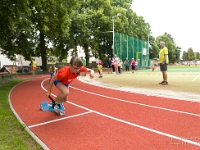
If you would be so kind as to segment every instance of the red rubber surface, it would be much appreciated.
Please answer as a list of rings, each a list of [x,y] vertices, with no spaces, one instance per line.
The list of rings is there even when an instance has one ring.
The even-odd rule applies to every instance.
[[[166,98],[150,96],[125,92],[89,85],[76,80],[74,80],[71,84],[69,99],[69,103],[65,103],[66,112],[66,116],[60,116],[54,113],[48,112],[42,112],[39,108],[40,101],[50,101],[45,96],[46,92],[41,87],[41,83],[46,89],[48,85],[48,80],[42,83],[42,81],[49,76],[44,77],[40,77],[20,84],[13,89],[10,96],[11,103],[14,109],[23,121],[32,131],[39,138],[52,150],[68,149],[71,150],[86,150],[90,149],[101,150],[138,150],[169,149],[184,150],[193,149],[191,150],[200,149],[200,104],[195,102],[190,102]],[[187,143],[180,140],[184,138],[197,143]],[[58,90],[53,86],[52,94],[58,94]],[[73,103],[85,107],[86,109],[73,105]],[[179,140],[173,139],[172,135],[180,138]],[[64,120],[55,120],[61,118]]]

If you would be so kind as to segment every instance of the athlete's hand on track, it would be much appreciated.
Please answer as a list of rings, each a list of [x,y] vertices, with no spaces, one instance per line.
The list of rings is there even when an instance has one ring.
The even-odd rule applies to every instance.
[[[48,91],[47,90],[46,97],[48,97],[52,94],[50,93],[52,92]]]

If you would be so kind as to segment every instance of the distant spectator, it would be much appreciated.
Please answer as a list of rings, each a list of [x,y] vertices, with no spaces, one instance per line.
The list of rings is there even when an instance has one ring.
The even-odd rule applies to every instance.
[[[133,57],[131,63],[132,69],[132,73],[134,73],[135,69],[135,64],[136,64],[134,59]]]
[[[99,64],[102,65],[102,68],[104,64],[103,61],[99,60]]]
[[[49,83],[51,79],[56,73],[57,71],[57,68],[54,66],[56,65],[52,65],[49,69],[48,71],[50,74],[50,78]]]
[[[104,77],[102,75],[103,68],[102,64],[103,64],[101,60],[99,60],[99,64],[98,62],[97,69],[99,74],[99,78],[100,78]]]
[[[111,66],[112,68],[111,62],[112,64],[111,59],[112,58],[109,58],[107,64],[108,70],[108,74],[111,73],[112,73]]]
[[[85,68],[86,66],[86,60],[82,55],[81,57],[82,63]],[[82,76],[86,76],[86,72],[82,72]]]
[[[115,71],[116,75],[119,74],[119,69],[118,71],[119,63],[119,56],[118,58],[116,54],[114,57],[114,59]]]
[[[129,71],[130,63],[127,57],[124,63],[125,63],[125,70],[128,71]]]
[[[136,62],[135,60],[135,70],[137,70],[138,64],[137,60]]]
[[[115,73],[115,62],[113,57],[112,56],[111,64],[112,68],[112,72]]]
[[[119,73],[122,74],[123,66],[123,62],[120,58],[119,65]]]
[[[30,55],[31,63],[32,71],[32,75],[35,76],[36,74],[37,64],[34,57],[33,59]]]

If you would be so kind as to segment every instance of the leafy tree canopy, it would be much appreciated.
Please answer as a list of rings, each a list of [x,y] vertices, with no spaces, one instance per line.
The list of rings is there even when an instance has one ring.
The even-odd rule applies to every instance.
[[[0,40],[1,53],[6,54],[10,59],[14,55],[19,54],[24,56],[24,58],[28,60],[30,55],[33,56],[41,56],[43,69],[47,71],[47,57],[56,56],[61,60],[67,57],[70,49],[73,49],[72,53],[76,54],[78,45],[82,46],[86,55],[87,62],[89,62],[90,52],[97,57],[103,58],[107,55],[112,55],[112,46],[113,42],[112,35],[112,21],[114,21],[115,27],[115,32],[123,33],[140,40],[147,41],[150,30],[150,25],[146,22],[142,16],[138,16],[130,7],[133,1],[131,0],[100,0],[96,1],[88,0],[75,0],[71,1],[67,0],[17,0],[14,1],[10,0],[2,0],[0,6],[0,20],[1,18],[0,31],[1,35]],[[157,46],[154,42],[154,38],[150,36],[151,51],[152,51],[151,55],[155,55],[158,50]],[[116,16],[119,12],[121,15],[113,20],[113,16]]]
[[[175,62],[179,62],[180,60],[180,56],[181,48],[175,44],[174,40],[170,34],[165,33],[162,35],[157,37],[155,43],[156,41],[156,43],[159,48],[160,42],[160,41],[164,41],[165,43],[165,45],[168,49],[169,62],[173,63]]]

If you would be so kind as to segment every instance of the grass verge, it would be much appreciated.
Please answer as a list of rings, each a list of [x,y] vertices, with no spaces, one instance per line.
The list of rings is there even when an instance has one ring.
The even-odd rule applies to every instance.
[[[23,125],[22,126],[11,110],[9,105],[8,98],[9,93],[12,88],[16,85],[24,81],[24,80],[13,79],[9,79],[3,78],[5,79],[0,79],[0,150],[42,150],[41,146],[28,134]]]

